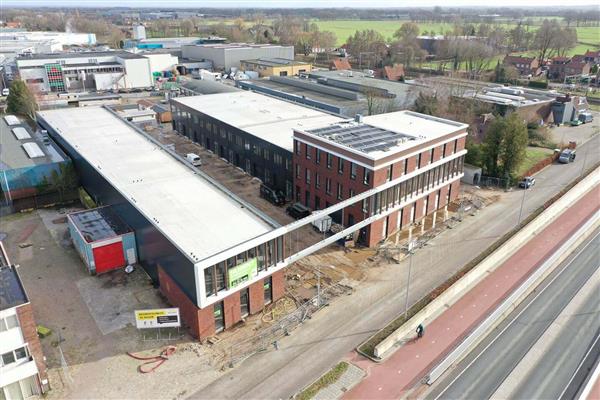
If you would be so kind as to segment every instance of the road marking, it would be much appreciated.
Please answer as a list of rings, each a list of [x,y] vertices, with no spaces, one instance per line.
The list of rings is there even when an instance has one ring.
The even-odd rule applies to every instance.
[[[581,253],[583,253],[588,246],[595,242],[596,238],[600,235],[600,233],[594,236],[590,241],[590,239],[580,251],[576,251],[581,244],[573,251],[568,255],[566,259],[561,262],[553,271],[557,270],[562,264],[569,260],[567,264],[556,274],[546,286],[542,288],[516,316],[501,330],[483,350],[479,352],[473,360],[453,379],[435,399],[435,400],[439,400],[446,391],[463,375],[465,371],[471,367],[488,348],[492,346],[495,341],[524,313],[527,309],[547,288],[551,286],[553,282],[561,276]],[[538,289],[545,280],[545,279],[536,286]]]

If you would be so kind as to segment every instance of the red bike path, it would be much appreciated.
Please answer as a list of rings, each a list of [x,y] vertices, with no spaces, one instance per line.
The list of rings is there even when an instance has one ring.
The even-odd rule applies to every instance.
[[[488,315],[537,268],[549,257],[581,226],[600,208],[600,186],[596,186],[517,251],[492,273],[485,278],[464,296],[425,327],[425,336],[421,339],[411,341],[403,345],[383,363],[377,364],[353,351],[350,361],[367,372],[367,377],[344,395],[343,399],[397,399],[410,389],[421,379],[448,353],[454,348]]]

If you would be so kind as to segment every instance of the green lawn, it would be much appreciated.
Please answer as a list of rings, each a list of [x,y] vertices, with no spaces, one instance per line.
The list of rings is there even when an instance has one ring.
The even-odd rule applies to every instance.
[[[553,150],[544,148],[534,147],[528,147],[526,151],[526,155],[517,172],[516,175],[520,176],[538,162],[545,158],[549,156],[553,153]]]
[[[392,39],[395,31],[406,21],[402,20],[315,20],[314,22],[318,25],[320,30],[326,30],[335,33],[338,41],[338,45],[342,45],[349,36],[353,35],[355,31],[360,30],[373,29],[378,31],[387,39]],[[579,54],[595,47],[590,44],[597,43],[596,48],[600,47],[600,27],[577,27],[578,41],[589,44],[581,44],[571,51],[572,54]],[[443,34],[453,28],[453,25],[448,23],[418,23],[422,33],[426,31],[429,32],[433,31],[437,34]],[[503,22],[499,25],[509,28],[513,27],[517,24],[513,22]],[[543,18],[538,18],[533,21],[542,23]],[[531,26],[530,29],[536,30],[538,26]]]

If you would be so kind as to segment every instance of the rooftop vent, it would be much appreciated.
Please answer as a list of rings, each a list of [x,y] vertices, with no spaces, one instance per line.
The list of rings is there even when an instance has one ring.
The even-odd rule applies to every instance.
[[[354,121],[357,123],[361,123],[363,122],[363,118],[362,114],[356,114],[354,118]]]

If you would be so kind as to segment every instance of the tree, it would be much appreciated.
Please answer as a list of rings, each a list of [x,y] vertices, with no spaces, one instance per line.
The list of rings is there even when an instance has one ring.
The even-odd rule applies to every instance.
[[[7,98],[7,112],[27,116],[35,120],[35,113],[37,108],[37,104],[34,96],[27,85],[22,80],[14,80],[10,87],[10,92]]]
[[[527,126],[519,116],[517,113],[511,113],[506,119],[504,139],[500,150],[500,160],[502,165],[503,173],[505,176],[514,174],[524,159],[528,142],[528,133]]]
[[[412,63],[416,59],[422,60],[427,54],[427,52],[421,49],[417,39],[420,30],[418,25],[412,22],[408,22],[403,24],[394,34],[394,36],[397,40],[392,45],[392,50],[394,61],[398,61],[408,68]]]
[[[182,35],[187,37],[191,35],[194,31],[195,27],[192,21],[188,19],[185,20],[180,23],[180,30]]]
[[[499,83],[513,83],[517,80],[519,76],[519,72],[514,66],[508,65],[503,64],[498,61],[494,71],[494,82]]]
[[[467,135],[466,146],[467,153],[465,157],[465,162],[472,165],[482,167],[483,165],[483,154],[482,145],[476,143]]]
[[[506,122],[504,118],[499,117],[492,122],[487,132],[483,144],[483,155],[482,153],[484,168],[487,174],[493,176],[498,176],[499,172],[499,167],[498,163],[500,158],[501,146],[504,136],[506,128]]]
[[[416,112],[424,114],[432,115],[436,115],[438,108],[438,99],[436,94],[430,95],[420,92],[415,102],[414,108]]]
[[[381,33],[374,30],[364,30],[362,31],[356,31],[354,35],[348,38],[346,44],[346,48],[349,54],[357,58],[362,61],[362,55],[369,55],[374,59],[376,63],[382,59],[387,55],[387,46],[384,38]]]

